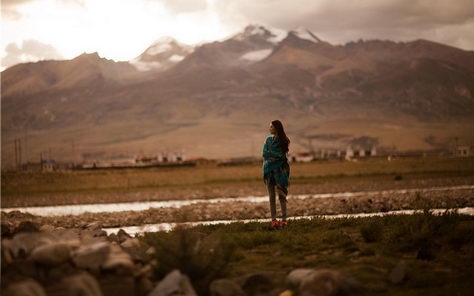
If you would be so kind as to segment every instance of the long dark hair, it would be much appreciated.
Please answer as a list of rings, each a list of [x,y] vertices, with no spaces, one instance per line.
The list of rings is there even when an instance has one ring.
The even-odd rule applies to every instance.
[[[280,120],[275,120],[271,122],[272,126],[276,129],[276,135],[280,140],[280,146],[283,152],[287,153],[289,151],[289,147],[290,141],[286,134],[284,130],[283,125]]]

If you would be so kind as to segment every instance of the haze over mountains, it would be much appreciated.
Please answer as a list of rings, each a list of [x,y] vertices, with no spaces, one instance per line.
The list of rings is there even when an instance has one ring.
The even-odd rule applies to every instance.
[[[242,156],[258,156],[269,122],[274,119],[282,120],[292,141],[292,152],[333,148],[344,149],[349,145],[368,145],[401,150],[450,148],[456,142],[468,144],[474,143],[474,53],[425,40],[418,40],[407,43],[375,40],[353,42],[343,45],[333,45],[319,38],[312,32],[303,28],[288,32],[270,30],[261,26],[248,26],[240,33],[226,40],[188,47],[170,38],[160,39],[131,62],[116,62],[102,58],[95,54],[84,54],[71,60],[19,64],[2,72],[2,166],[14,161],[14,139],[22,139],[24,159],[37,160],[41,152],[52,151],[52,157],[58,160],[74,160],[146,153],[183,151],[187,157],[220,158]]]

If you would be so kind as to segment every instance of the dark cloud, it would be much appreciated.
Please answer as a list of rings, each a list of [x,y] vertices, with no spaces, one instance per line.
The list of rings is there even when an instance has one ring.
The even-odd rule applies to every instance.
[[[403,41],[424,38],[470,49],[474,49],[474,0],[454,0],[448,1],[426,0],[368,0],[364,1],[324,0],[319,1],[309,0],[292,1],[280,0],[265,0],[259,1],[247,0],[217,2],[216,6],[222,14],[222,19],[228,19],[240,25],[244,23],[259,23],[287,30],[293,29],[300,26],[305,26],[327,41],[335,43],[343,43],[361,38],[366,39],[388,39]]]
[[[174,14],[187,13],[204,10],[207,8],[207,4],[206,0],[162,0],[158,2],[160,2],[172,13]]]
[[[28,61],[50,60],[53,59],[62,59],[62,57],[56,49],[52,46],[48,44],[45,44],[35,40],[24,40],[20,47],[14,43],[8,44],[5,49],[6,55],[2,60],[2,67],[6,68],[16,64]]]

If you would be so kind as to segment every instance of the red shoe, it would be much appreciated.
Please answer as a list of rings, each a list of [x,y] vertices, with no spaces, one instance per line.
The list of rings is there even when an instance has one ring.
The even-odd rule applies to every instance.
[[[272,228],[276,228],[280,226],[280,223],[276,220],[272,220],[271,222],[271,226]]]
[[[287,221],[286,220],[282,220],[279,224],[280,227],[284,227],[287,226]]]

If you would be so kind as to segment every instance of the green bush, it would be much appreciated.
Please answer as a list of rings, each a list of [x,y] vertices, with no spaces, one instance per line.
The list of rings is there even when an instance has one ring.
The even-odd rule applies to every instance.
[[[369,220],[360,227],[360,232],[365,242],[369,243],[382,241],[383,235],[384,226],[381,220],[374,216],[373,220]]]
[[[194,230],[182,227],[168,233],[146,233],[143,239],[150,245],[156,249],[155,256],[157,263],[155,270],[156,278],[161,278],[173,270],[178,269],[189,277],[198,295],[209,295],[208,286],[215,279],[226,277],[228,270],[228,265],[232,258],[235,250],[235,244],[228,240],[224,240],[222,236],[216,233],[208,235]]]
[[[455,212],[448,212],[448,211],[441,215],[434,215],[430,210],[424,210],[423,213],[408,216],[404,219],[398,219],[398,223],[393,227],[391,232],[389,235],[389,241],[396,244],[399,250],[405,251],[423,249],[438,245],[446,237],[456,233],[456,228],[460,221],[459,215]]]

